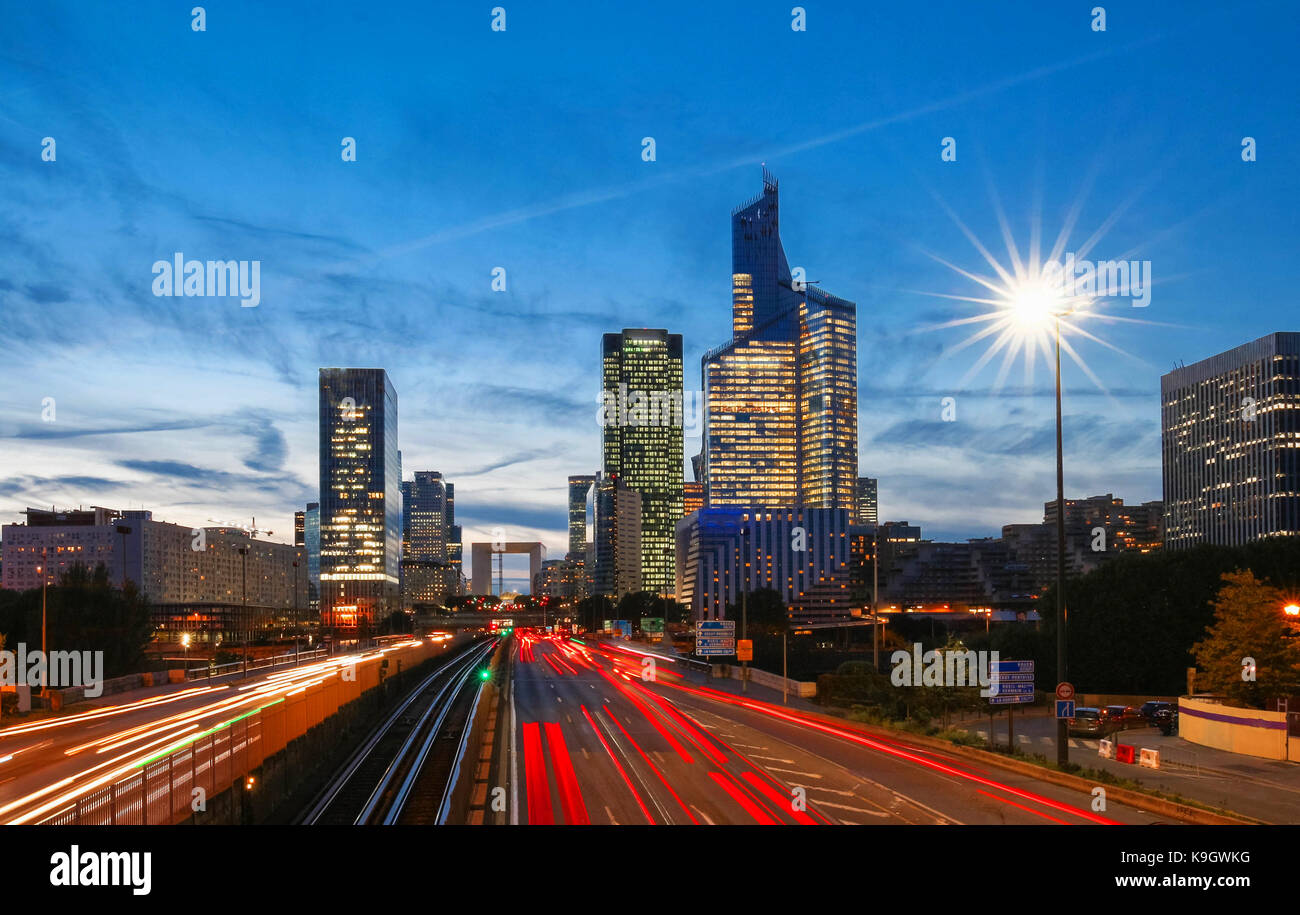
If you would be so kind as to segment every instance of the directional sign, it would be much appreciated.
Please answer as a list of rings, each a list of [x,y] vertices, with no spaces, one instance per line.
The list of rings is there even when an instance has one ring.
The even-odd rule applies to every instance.
[[[1072,684],[1068,682],[1060,682],[1056,688],[1056,695],[1057,699],[1062,701],[1074,699],[1075,694],[1075,690]]]
[[[990,685],[989,690],[997,689],[996,695],[1019,694],[1024,694],[1033,695],[1035,691],[1033,683],[1014,683],[1000,682],[996,686]]]
[[[1012,673],[1034,673],[1034,660],[1002,660],[997,662],[993,665],[993,669],[1001,674]]]
[[[1073,718],[1075,714],[1075,702],[1072,700],[1058,700],[1055,702],[1056,712],[1055,718],[1060,719]]]
[[[994,696],[989,699],[990,704],[1016,704],[1029,703],[1033,702],[1034,698],[1033,694],[1011,694]]]
[[[736,624],[734,620],[703,620],[698,622],[696,627],[701,633],[708,632],[715,632],[720,630],[724,632],[734,632]]]
[[[696,625],[696,654],[703,656],[730,656],[736,653],[735,620],[701,620]]]
[[[996,674],[1000,682],[1028,682],[1032,683],[1034,680],[1034,673],[1012,672],[1004,672]]]

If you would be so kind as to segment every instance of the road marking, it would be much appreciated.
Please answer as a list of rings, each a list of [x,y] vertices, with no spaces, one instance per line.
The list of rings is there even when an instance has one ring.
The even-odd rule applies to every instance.
[[[750,754],[751,758],[784,763],[789,764],[794,764],[796,760],[765,756],[761,756],[756,754]]]
[[[836,789],[825,786],[807,786],[808,791],[826,792],[835,794],[844,797],[856,797],[855,793],[851,791]]]
[[[773,767],[763,767],[772,772],[777,772],[796,775],[806,778],[820,779],[825,776],[815,773],[809,773],[795,770]]]
[[[511,788],[512,792],[511,809],[511,825],[519,825],[518,756],[516,744],[517,724],[513,685],[510,687],[510,738],[509,742],[511,762]]]
[[[620,825],[609,806],[606,804],[605,809],[611,825]]]
[[[700,818],[704,820],[707,825],[715,825],[711,818],[697,807],[695,805],[691,805],[692,809]]]
[[[824,801],[818,801],[818,806],[834,809],[845,810],[882,818],[888,818],[890,814],[884,811],[875,811],[847,805]]]

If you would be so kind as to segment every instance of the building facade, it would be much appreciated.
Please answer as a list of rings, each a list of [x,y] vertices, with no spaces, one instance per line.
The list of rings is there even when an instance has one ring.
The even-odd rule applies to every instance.
[[[857,503],[856,510],[857,524],[867,526],[875,526],[878,522],[878,479],[868,477],[858,477],[857,484]]]
[[[617,480],[640,496],[641,589],[671,598],[676,586],[674,528],[683,511],[683,373],[681,336],[661,329],[625,329],[622,333],[604,335],[602,343],[603,408],[602,413],[603,475]]]
[[[352,630],[369,627],[398,608],[401,549],[401,459],[398,450],[397,395],[384,369],[321,368],[319,382],[321,551],[321,624],[329,629]]]
[[[403,546],[401,566],[402,605],[405,610],[419,606],[442,606],[449,595],[458,593],[459,571],[451,564],[449,544],[452,527],[449,523],[450,501],[448,497],[449,484],[445,483],[441,473],[432,471],[417,471],[412,479],[401,484],[403,499]]]
[[[595,483],[595,526],[593,582],[593,594],[609,596],[616,601],[625,594],[649,589],[644,584],[642,564],[644,553],[642,537],[642,518],[643,496],[628,487],[618,476],[601,474]]]
[[[588,497],[596,479],[595,475],[570,475],[568,479],[568,558],[583,558],[587,541],[587,511]]]
[[[1201,543],[1237,545],[1262,538],[1300,535],[1300,333],[1275,333],[1161,376],[1162,471],[1165,544],[1175,550]]]

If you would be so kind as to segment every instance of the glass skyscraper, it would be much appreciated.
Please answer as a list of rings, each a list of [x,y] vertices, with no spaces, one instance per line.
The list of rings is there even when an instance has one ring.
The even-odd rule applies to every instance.
[[[658,329],[626,329],[621,333],[604,334],[602,346],[603,418],[603,475],[614,478],[641,496],[641,589],[665,596],[673,596],[676,586],[674,524],[683,514],[683,368],[681,335]]]
[[[859,477],[857,483],[857,524],[875,526],[878,521],[878,478]]]
[[[582,559],[585,554],[587,539],[587,506],[588,496],[596,479],[594,475],[570,475],[568,479],[568,494],[569,540],[568,559]]]
[[[319,373],[321,625],[336,629],[364,629],[397,607],[402,538],[401,461],[398,450],[397,395],[384,369],[322,368]]]
[[[856,502],[857,450],[856,305],[795,278],[789,266],[779,235],[779,197],[777,181],[765,170],[763,192],[732,212],[733,290],[733,339],[703,356],[702,371],[706,405],[700,471],[708,506],[803,506],[854,510]]]

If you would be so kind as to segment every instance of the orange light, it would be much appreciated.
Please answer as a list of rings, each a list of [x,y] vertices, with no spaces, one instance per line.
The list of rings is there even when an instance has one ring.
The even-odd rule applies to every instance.
[[[1287,615],[1294,616],[1300,616],[1300,605],[1294,603],[1290,603],[1284,607],[1284,611]]]

